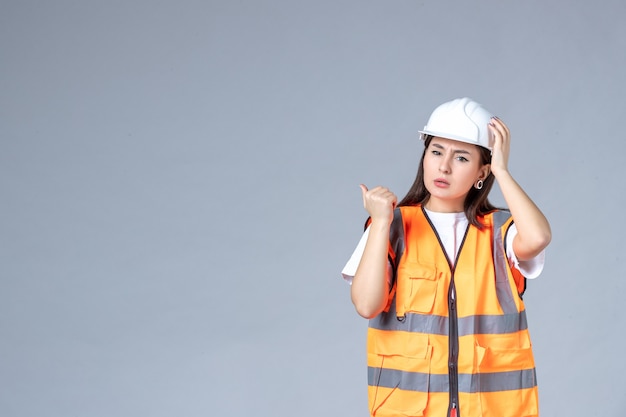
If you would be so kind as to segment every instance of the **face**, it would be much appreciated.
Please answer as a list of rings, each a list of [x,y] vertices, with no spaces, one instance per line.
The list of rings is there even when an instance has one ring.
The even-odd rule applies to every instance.
[[[489,164],[482,165],[480,153],[476,145],[438,137],[434,137],[426,150],[423,161],[425,187],[430,192],[430,197],[425,206],[430,210],[441,212],[463,212],[465,198],[470,190],[479,179],[484,180],[489,173]]]

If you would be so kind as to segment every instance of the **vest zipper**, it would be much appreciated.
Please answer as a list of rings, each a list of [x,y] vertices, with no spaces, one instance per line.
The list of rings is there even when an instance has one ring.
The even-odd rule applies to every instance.
[[[421,208],[424,215],[430,225],[438,240],[440,247],[448,261],[451,273],[450,283],[448,295],[449,317],[449,363],[449,407],[447,417],[461,417],[458,406],[458,356],[459,352],[458,329],[458,324],[456,292],[454,277],[457,263],[466,238],[469,230],[469,223],[466,229],[462,240],[457,252],[456,258],[453,262],[448,258],[445,248],[437,231],[425,210],[423,204]]]
[[[451,408],[449,414],[450,417],[458,417],[457,415],[457,411],[456,404],[454,403],[452,403]]]
[[[458,343],[458,327],[456,301],[456,292],[454,280],[454,269],[452,273],[449,292],[449,362],[449,402],[450,402],[448,414],[449,417],[460,417],[457,409],[458,399],[458,352],[459,348]]]

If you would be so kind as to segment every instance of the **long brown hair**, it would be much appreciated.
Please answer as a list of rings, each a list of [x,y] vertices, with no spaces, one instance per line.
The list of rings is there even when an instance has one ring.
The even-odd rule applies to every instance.
[[[496,179],[490,171],[488,175],[483,181],[483,187],[479,190],[474,187],[471,188],[464,202],[464,211],[469,222],[480,229],[484,226],[479,222],[478,217],[498,209],[488,201],[488,195]],[[425,140],[425,146],[420,161],[415,181],[412,185],[404,198],[399,202],[397,206],[411,206],[426,203],[431,196],[424,183],[424,170],[423,165],[425,153],[432,140],[433,136],[428,135]],[[491,154],[489,150],[483,147],[476,145],[479,150],[482,164],[487,164],[491,162]]]

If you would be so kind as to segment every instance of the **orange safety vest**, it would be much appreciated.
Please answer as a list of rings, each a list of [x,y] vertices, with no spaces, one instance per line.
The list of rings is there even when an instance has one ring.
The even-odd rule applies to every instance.
[[[369,408],[371,416],[384,417],[413,416],[440,417],[529,417],[538,415],[538,397],[535,368],[522,295],[526,279],[516,270],[510,268],[504,245],[506,232],[513,221],[508,211],[495,211],[478,219],[485,226],[482,230],[469,224],[455,261],[448,260],[435,229],[420,205],[396,208],[391,230],[389,255],[395,271],[388,307],[369,322],[367,346]]]

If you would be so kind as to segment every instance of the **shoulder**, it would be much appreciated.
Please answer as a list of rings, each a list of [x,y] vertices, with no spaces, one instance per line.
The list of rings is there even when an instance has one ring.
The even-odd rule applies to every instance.
[[[482,224],[490,226],[495,229],[499,229],[503,228],[508,229],[511,225],[513,223],[513,219],[510,211],[506,209],[496,209],[482,216],[479,216],[478,219]]]

